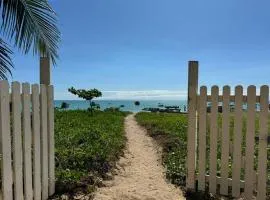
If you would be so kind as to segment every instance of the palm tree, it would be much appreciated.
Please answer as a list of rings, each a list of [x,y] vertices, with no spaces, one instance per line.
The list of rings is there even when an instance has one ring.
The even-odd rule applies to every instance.
[[[12,52],[9,46],[4,39],[11,43],[25,54],[29,53],[30,50],[33,49],[33,54],[38,55],[44,57],[49,57],[54,65],[58,57],[58,47],[60,39],[60,32],[57,26],[57,19],[55,13],[49,4],[47,0],[0,0],[0,11],[2,15],[2,19],[1,23],[2,34],[0,40],[0,79],[7,79],[7,75],[11,73],[11,69],[13,68],[13,64],[10,55],[11,57]]]

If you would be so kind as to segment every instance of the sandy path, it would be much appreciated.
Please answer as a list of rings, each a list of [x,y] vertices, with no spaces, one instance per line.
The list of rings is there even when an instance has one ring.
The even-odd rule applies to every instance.
[[[183,196],[181,191],[170,184],[166,182],[164,175],[164,169],[159,161],[159,157],[155,145],[150,137],[147,135],[145,130],[136,123],[134,115],[129,115],[125,121],[125,127],[127,140],[127,149],[124,157],[119,160],[119,172],[114,178],[114,180],[106,182],[107,187],[99,188],[95,196],[95,200],[176,200],[185,199]]]

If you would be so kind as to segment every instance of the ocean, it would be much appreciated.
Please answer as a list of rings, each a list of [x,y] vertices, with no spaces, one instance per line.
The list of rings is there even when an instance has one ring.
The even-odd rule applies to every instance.
[[[94,102],[100,105],[101,110],[103,110],[110,107],[120,107],[121,105],[125,106],[119,109],[123,111],[138,112],[142,111],[143,108],[151,107],[152,108],[157,108],[158,104],[162,104],[165,106],[179,106],[182,111],[184,110],[184,106],[186,106],[186,101],[184,100],[140,100],[140,105],[137,106],[133,103],[136,101],[132,100],[94,100]],[[87,101],[79,100],[55,100],[55,107],[60,107],[63,101],[69,104],[69,108],[67,109],[86,109],[89,107],[89,103]]]

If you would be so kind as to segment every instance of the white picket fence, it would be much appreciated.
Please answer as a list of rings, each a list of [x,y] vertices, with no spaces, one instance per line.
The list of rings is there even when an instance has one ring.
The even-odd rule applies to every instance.
[[[187,169],[187,189],[196,190],[196,180],[198,184],[198,190],[202,191],[206,191],[206,183],[208,183],[209,192],[213,194],[229,195],[229,186],[231,189],[231,196],[235,198],[242,196],[246,199],[251,199],[255,196],[257,200],[262,200],[266,199],[267,177],[267,156],[268,134],[269,98],[269,87],[265,85],[260,88],[260,95],[256,97],[256,87],[251,85],[247,89],[247,96],[243,95],[243,87],[239,86],[235,87],[235,94],[231,95],[230,86],[223,87],[223,94],[220,96],[218,86],[211,87],[211,95],[207,95],[207,88],[204,86],[200,87],[200,91],[197,95],[198,79],[198,62],[190,62],[189,69],[189,105],[188,128],[188,146]],[[256,115],[259,119],[259,141],[257,145],[258,151],[258,156],[255,156],[255,125]],[[233,116],[234,123],[233,132],[233,140],[230,139],[230,117]],[[208,124],[210,131],[210,153],[207,152],[207,130]],[[243,117],[246,117],[246,135],[243,137],[242,131],[243,125]],[[207,103],[211,102],[211,110],[209,114],[207,112]],[[219,116],[218,109],[218,105],[222,105],[222,112]],[[234,111],[231,111],[230,105],[233,101],[235,105]],[[247,112],[243,111],[243,104],[247,104]],[[218,117],[221,118],[221,129],[218,125]],[[256,110],[256,102],[260,105],[259,111]],[[241,171],[244,171],[244,177],[241,181]],[[218,157],[218,147],[221,152],[221,157]],[[255,169],[255,164],[254,159],[258,164],[256,172]],[[232,173],[229,177],[230,163]],[[246,149],[244,155],[242,153],[242,148]],[[245,142],[245,146],[242,144],[244,138]],[[239,192],[243,190],[243,195]],[[209,170],[206,169],[209,164]],[[220,165],[220,169],[216,168]],[[218,191],[218,184],[220,191]]]
[[[32,199],[39,200],[41,199],[46,200],[50,195],[54,194],[55,188],[55,174],[54,170],[55,165],[54,156],[54,105],[53,86],[48,86],[36,84],[31,85],[27,83],[20,84],[19,82],[13,82],[10,87],[7,81],[0,81],[0,119],[1,177],[1,196],[3,200],[28,200]]]

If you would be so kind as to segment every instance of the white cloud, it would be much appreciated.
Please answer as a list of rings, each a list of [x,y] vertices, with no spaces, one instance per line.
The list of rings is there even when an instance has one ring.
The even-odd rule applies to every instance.
[[[187,92],[183,90],[139,90],[135,91],[119,90],[113,90],[111,91],[102,91],[103,95],[100,99],[103,100],[114,100],[127,99],[135,100],[133,99],[144,100],[160,100],[165,99],[169,100],[170,99],[186,99],[187,95]],[[78,99],[73,95],[67,92],[55,92],[55,99],[64,100],[74,100]]]
[[[124,91],[118,90],[120,91],[103,91],[103,97],[100,99],[142,99],[140,100],[146,99],[144,100],[151,99],[182,99],[186,98],[187,93],[185,91],[175,90],[148,90],[128,91]]]

